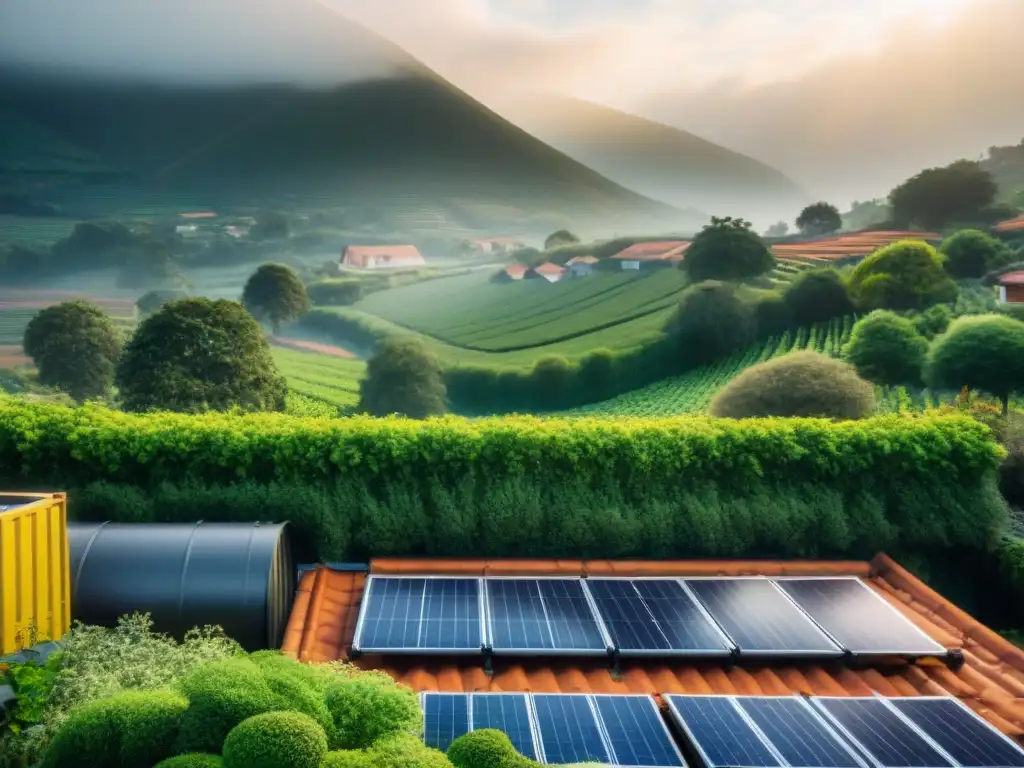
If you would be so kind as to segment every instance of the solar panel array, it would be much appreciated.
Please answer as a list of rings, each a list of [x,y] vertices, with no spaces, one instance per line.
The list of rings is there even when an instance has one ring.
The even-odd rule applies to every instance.
[[[652,697],[572,694],[476,693],[469,694],[425,693],[422,698],[424,714],[424,740],[427,745],[445,751],[456,738],[474,730],[493,728],[505,732],[520,753],[544,764],[559,764],[591,762],[635,768],[685,767],[686,763]]]
[[[612,652],[625,656],[687,656],[840,657],[849,653],[863,655],[938,655],[945,652],[860,579],[848,577],[770,578],[756,577],[710,578],[487,578],[375,576],[369,578],[353,645],[357,651],[384,652],[602,655]]]

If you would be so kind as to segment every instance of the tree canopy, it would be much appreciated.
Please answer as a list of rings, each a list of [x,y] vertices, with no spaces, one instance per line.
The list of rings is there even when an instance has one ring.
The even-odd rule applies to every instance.
[[[545,239],[544,246],[545,250],[549,250],[556,247],[578,243],[581,239],[567,229],[561,229],[551,234]]]
[[[779,221],[768,228],[764,234],[765,237],[774,238],[784,237],[788,234],[789,228],[788,224],[784,221]]]
[[[705,226],[688,247],[682,265],[693,281],[716,280],[741,280],[761,275],[773,269],[776,263],[774,255],[766,243],[752,230],[750,222],[732,217],[713,217],[711,223]]]
[[[1003,412],[1007,413],[1010,396],[1024,391],[1024,323],[1006,316],[992,314],[961,317],[954,321],[945,333],[935,339],[928,353],[925,366],[925,380],[930,389],[940,390],[977,389],[999,398],[1003,404]]]
[[[751,342],[755,331],[753,310],[737,293],[733,285],[716,281],[705,281],[689,288],[684,292],[678,308],[668,322],[667,330],[676,340],[681,358],[685,365],[697,365],[711,362],[727,355]]]
[[[92,398],[106,396],[113,383],[118,359],[121,353],[123,338],[110,317],[100,308],[85,301],[77,300],[55,305],[42,310],[31,319],[24,332],[23,345],[25,352],[35,363],[40,383],[59,388],[79,402]]]
[[[853,365],[861,377],[877,384],[896,386],[920,386],[924,362],[928,347],[926,339],[919,333],[911,320],[885,310],[876,310],[854,324],[850,340],[844,349],[844,358]]]
[[[1011,250],[1001,241],[980,230],[974,229],[959,230],[944,240],[939,249],[946,259],[946,269],[953,276],[959,278],[980,278],[990,271],[1006,265],[1013,257]]]
[[[851,313],[854,309],[845,283],[838,271],[833,268],[819,268],[802,271],[797,277],[784,291],[784,298],[796,325],[808,325]]]
[[[848,282],[850,296],[857,308],[866,311],[877,309],[890,309],[897,310],[924,309],[934,304],[954,302],[958,295],[958,287],[945,271],[941,257],[934,247],[923,241],[915,240],[903,240],[889,245],[871,254],[855,267]]]
[[[838,209],[833,205],[826,202],[818,202],[807,206],[802,210],[795,223],[802,233],[806,235],[821,235],[828,234],[838,231],[842,226],[842,218]]]
[[[789,417],[818,417],[838,419],[859,419],[870,415],[875,406],[874,387],[857,375],[852,366],[810,351],[802,351],[788,354],[748,368],[723,388],[712,401],[710,411],[713,416],[726,418]]]
[[[249,278],[243,290],[242,303],[259,322],[269,321],[275,334],[278,333],[282,324],[294,320],[309,310],[310,304],[306,288],[296,273],[286,265],[276,264],[263,264]]]
[[[136,306],[140,313],[144,315],[148,315],[157,311],[169,302],[189,297],[185,290],[179,289],[150,290],[136,301]]]
[[[910,178],[892,190],[889,197],[895,225],[903,228],[915,225],[931,230],[941,229],[954,222],[967,222],[976,220],[983,210],[995,200],[998,190],[997,186],[991,175],[978,162],[962,160],[945,167],[927,169]]]
[[[374,416],[384,416],[396,414],[418,419],[444,414],[447,394],[443,370],[438,360],[418,340],[402,337],[384,341],[368,363],[365,377],[360,385],[359,410]]]
[[[250,313],[237,301],[190,298],[171,302],[142,322],[126,348],[117,371],[116,381],[124,409],[131,411],[164,410],[187,412],[239,408],[245,411],[280,410],[284,409],[287,386],[275,363],[262,330]]]

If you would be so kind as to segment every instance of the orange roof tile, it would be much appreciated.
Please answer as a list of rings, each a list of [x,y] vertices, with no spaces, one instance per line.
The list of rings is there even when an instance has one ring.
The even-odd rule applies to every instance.
[[[346,266],[364,268],[368,266],[420,266],[426,263],[423,257],[415,246],[409,245],[365,246],[351,245],[344,249],[342,256],[342,263]]]
[[[995,232],[1009,232],[1024,231],[1024,214],[1021,214],[1013,218],[1002,222],[1001,222],[994,227]]]
[[[550,262],[545,262],[535,267],[533,271],[540,274],[549,275],[561,275],[565,270],[563,267]]]
[[[999,278],[999,284],[1005,286],[1019,286],[1024,285],[1024,270],[1018,270],[1003,274]]]
[[[599,260],[593,256],[579,256],[573,258],[566,262],[566,265],[581,264],[593,264],[598,263]]]
[[[854,575],[860,577],[918,627],[942,645],[962,647],[964,665],[955,670],[939,660],[923,659],[912,665],[896,661],[858,668],[835,662],[724,665],[680,659],[621,659],[617,674],[610,669],[606,659],[492,659],[493,675],[487,675],[481,660],[416,656],[399,658],[363,656],[356,663],[365,668],[379,668],[418,691],[440,691],[683,694],[715,693],[719,694],[867,696],[876,693],[886,696],[954,695],[1002,731],[1024,745],[1024,652],[943,598],[882,553],[871,562],[753,561],[643,561],[380,559],[371,563],[371,574],[560,575],[673,576],[694,575]],[[322,567],[303,576],[282,651],[305,661],[325,661],[346,657],[353,638],[366,574],[334,571]]]
[[[664,241],[660,242],[650,242],[638,243],[628,247],[610,258],[616,259],[646,261],[671,260],[680,260],[683,254],[690,244],[688,241]]]

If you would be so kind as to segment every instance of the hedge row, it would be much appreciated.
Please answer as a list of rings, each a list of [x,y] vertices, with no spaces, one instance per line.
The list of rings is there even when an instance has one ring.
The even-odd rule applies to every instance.
[[[1002,452],[984,426],[963,417],[882,418],[838,424],[813,419],[730,421],[705,418],[625,420],[547,420],[523,417],[471,421],[451,418],[423,422],[358,417],[328,421],[276,415],[129,415],[92,406],[77,409],[0,399],[0,481],[9,488],[71,488],[72,514],[79,519],[154,520],[291,520],[298,526],[306,555],[329,559],[366,555],[611,556],[832,556],[949,546],[987,547],[997,539],[1007,514],[993,478]]]

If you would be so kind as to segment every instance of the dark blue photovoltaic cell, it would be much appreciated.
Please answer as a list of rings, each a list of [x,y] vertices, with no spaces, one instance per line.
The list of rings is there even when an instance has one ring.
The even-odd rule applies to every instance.
[[[590,579],[587,584],[614,644],[620,649],[633,649],[666,650],[672,646],[647,608],[643,600],[631,581],[627,580],[601,579]]]
[[[756,579],[708,579],[704,580],[688,580],[687,584],[704,604],[708,611],[736,643],[742,653],[773,652],[808,652],[841,654],[840,650],[768,580]]]
[[[479,582],[475,579],[431,579],[375,577],[371,579],[359,642],[360,648],[370,650],[410,649],[473,650],[481,648],[483,643],[479,608]]]
[[[845,648],[856,653],[874,653],[941,654],[946,650],[918,630],[895,609],[873,594],[868,587],[856,579],[781,579],[776,583],[791,596],[793,600]]]
[[[427,746],[446,751],[452,742],[469,731],[469,696],[465,694],[445,694],[427,693],[424,700],[424,741]]]
[[[686,766],[681,759],[654,703],[650,697],[624,696],[595,696],[595,703],[613,752],[614,764],[626,766]]]
[[[609,763],[611,759],[602,740],[599,726],[586,696],[546,694],[534,696],[534,706],[546,764],[568,764],[584,762]]]
[[[471,698],[472,704],[472,722],[474,730],[487,729],[497,729],[507,734],[519,753],[533,760],[537,759],[533,733],[525,694],[473,694]]]
[[[806,768],[858,768],[858,764],[838,739],[805,703],[791,697],[741,698],[736,700],[775,748],[790,765]]]
[[[602,651],[607,648],[578,579],[489,579],[487,585],[491,626],[491,643],[494,650],[541,650],[545,649]]]
[[[422,626],[418,647],[426,649],[472,649],[482,647],[479,595],[479,582],[474,579],[427,579],[423,607]]]
[[[879,699],[820,699],[816,700],[876,761],[887,768],[942,768],[952,765],[904,722]]]
[[[976,767],[1015,767],[1024,766],[1024,752],[985,724],[982,720],[952,699],[908,699],[892,699],[888,701],[962,765]]]
[[[639,580],[634,582],[636,588],[661,629],[670,642],[670,647],[680,649],[709,649],[726,651],[731,649],[719,632],[714,628],[695,603],[678,582],[661,580]]]
[[[665,698],[709,763],[710,768],[773,768],[781,765],[727,697],[689,696],[670,695]]]

